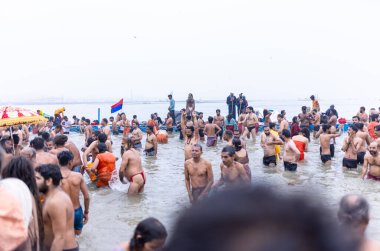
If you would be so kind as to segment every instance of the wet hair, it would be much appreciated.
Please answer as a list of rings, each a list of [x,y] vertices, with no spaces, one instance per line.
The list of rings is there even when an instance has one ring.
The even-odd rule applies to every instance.
[[[153,132],[153,126],[147,126],[147,130],[148,129]]]
[[[8,165],[2,171],[2,178],[16,178],[22,181],[26,184],[30,191],[33,196],[37,209],[37,218],[39,230],[39,241],[41,247],[43,245],[44,233],[44,228],[42,212],[42,204],[41,206],[39,191],[37,186],[35,176],[35,172],[32,163],[23,156],[19,156],[12,159]]]
[[[106,144],[104,143],[99,143],[97,147],[99,151],[99,153],[103,153],[107,151],[107,149],[108,149]]]
[[[86,123],[91,124],[91,120],[89,119],[85,119]]]
[[[252,106],[248,106],[247,108],[253,111],[254,110]]]
[[[359,195],[345,195],[341,200],[339,205],[338,218],[341,223],[345,226],[352,227],[356,227],[362,224],[368,224],[369,220],[369,205],[366,199]]]
[[[297,118],[298,120],[297,116],[294,116],[292,119],[293,124],[294,123],[297,123]]]
[[[63,151],[59,153],[57,157],[59,162],[60,166],[67,166],[70,161],[74,159],[74,156],[72,152],[70,151]]]
[[[352,119],[356,119],[354,118],[358,119],[359,122],[360,120],[359,116],[356,116],[356,115],[352,117]]]
[[[281,115],[285,115],[286,113],[286,111],[285,110],[281,110],[280,114],[281,112]]]
[[[292,251],[334,251],[338,250],[353,251],[358,247],[342,239],[343,234],[331,212],[326,208],[322,202],[315,203],[315,197],[304,195],[290,195],[284,196],[277,191],[268,187],[255,185],[256,186],[230,190],[217,193],[185,210],[176,222],[169,243],[166,244],[165,251],[174,251],[178,250],[185,251],[206,251],[210,250],[227,251],[239,250],[244,251],[267,251],[271,250]],[[299,209],[298,214],[293,213],[295,208]]]
[[[361,106],[360,109],[361,110],[365,111],[365,107],[363,106]]]
[[[106,142],[108,138],[106,134],[104,133],[100,133],[97,138],[98,138],[98,141],[102,143],[105,143]]]
[[[44,164],[39,166],[34,170],[37,172],[46,180],[48,180],[50,177],[52,180],[52,182],[55,187],[59,186],[62,178],[61,172],[59,166],[54,164]]]
[[[322,126],[322,130],[323,132],[327,132],[327,129],[328,131],[331,127],[331,125],[329,124],[323,124]]]
[[[167,235],[167,232],[165,228],[161,222],[156,219],[151,217],[146,219],[142,221],[137,225],[132,238],[130,241],[130,245],[129,249],[134,251],[138,251],[143,250],[145,243],[155,240],[157,240],[166,239]]]
[[[380,125],[378,125],[374,127],[375,131],[380,131]]]
[[[282,136],[284,136],[286,138],[291,138],[291,134],[289,130],[287,129],[283,129],[282,132]]]
[[[221,112],[220,109],[216,109],[216,112]]]
[[[199,144],[195,144],[191,147],[196,147],[200,149],[201,151],[202,153],[203,151],[203,149],[201,145]]]
[[[228,153],[228,154],[230,157],[234,156],[236,152],[234,148],[235,147],[230,146],[226,146],[222,149],[222,153]]]
[[[275,129],[276,125],[275,123],[271,122],[269,124],[269,128],[271,129]]]
[[[32,147],[36,150],[38,151],[39,150],[43,150],[45,145],[44,144],[44,139],[41,137],[35,137],[32,141],[31,139],[30,146]]]
[[[107,118],[103,118],[102,121],[102,122],[106,122],[104,123],[108,124],[108,122]]]
[[[203,115],[203,112],[199,112],[199,115]]]
[[[308,128],[302,128],[300,132],[301,132],[303,136],[307,138],[310,143],[310,132]]]
[[[211,123],[213,122],[213,117],[211,116],[208,117],[208,122]]]
[[[68,137],[65,135],[59,135],[55,136],[53,141],[56,146],[64,146],[68,140]]]
[[[242,148],[242,144],[240,139],[238,138],[234,138],[232,141],[233,146],[236,152],[241,150]]]
[[[358,127],[357,129],[356,125],[350,125],[349,128],[353,128],[351,129],[355,132],[358,132]]]
[[[355,126],[360,130],[362,130],[364,128],[364,124],[360,122],[358,123],[356,123]]]
[[[133,119],[136,119],[137,117],[137,115],[133,115]]]
[[[227,137],[231,139],[232,137],[233,139],[233,132],[230,130],[226,130],[224,133]]]
[[[62,130],[62,125],[59,124],[54,127],[57,129]]]
[[[114,120],[114,117],[112,116],[111,115],[109,119],[111,120]]]
[[[301,109],[303,110],[307,110],[307,107],[306,106],[302,106]]]
[[[376,121],[378,119],[379,115],[380,114],[373,114],[370,116],[371,120],[372,121]]]
[[[46,142],[50,137],[50,134],[47,132],[43,132],[42,131],[41,136]]]
[[[282,114],[278,114],[277,116],[278,118],[282,118],[283,120],[284,116]]]
[[[269,113],[270,112],[266,109],[264,109],[263,112],[263,117],[265,118]]]
[[[311,100],[314,100],[315,98],[314,94],[313,96],[312,94],[310,97]]]

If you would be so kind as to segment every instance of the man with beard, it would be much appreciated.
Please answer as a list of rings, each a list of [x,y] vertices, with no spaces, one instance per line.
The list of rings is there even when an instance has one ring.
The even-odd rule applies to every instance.
[[[358,131],[357,127],[355,125],[351,125],[348,130],[348,136],[344,139],[343,144],[342,151],[346,152],[345,153],[343,160],[343,167],[345,167],[349,169],[356,169],[358,164],[357,159],[357,154],[359,150],[362,143],[362,139],[358,138],[356,134]]]
[[[107,139],[111,141],[111,130],[109,125],[108,124],[108,120],[105,118],[103,118],[101,122],[102,130],[102,132],[106,134],[107,135]]]
[[[367,174],[367,179],[371,179],[373,180],[380,181],[380,155],[378,150],[378,146],[377,142],[372,142],[369,146],[369,155],[368,152],[364,158],[364,161],[361,178],[364,179]]]
[[[309,129],[311,117],[309,113],[307,113],[307,108],[306,106],[302,106],[302,111],[298,116],[300,123],[300,129],[305,128]]]
[[[369,118],[368,114],[365,113],[365,108],[366,107],[362,106],[357,114],[357,115],[360,119],[360,121],[364,124],[368,124],[368,118]]]
[[[260,144],[264,151],[263,164],[266,166],[274,167],[277,164],[276,159],[276,153],[275,146],[278,145],[282,145],[283,141],[278,137],[270,133],[270,129],[269,126],[265,126],[263,130],[265,131],[261,135],[261,139]]]
[[[327,124],[323,124],[321,130],[316,134],[316,138],[318,138],[319,136],[320,142],[320,150],[321,160],[324,164],[329,165],[333,156],[335,150],[334,145],[335,144],[331,144],[335,138],[341,136],[341,132],[337,133],[332,133],[331,130],[331,125]]]
[[[219,127],[217,123],[213,123],[213,119],[210,115],[208,118],[208,122],[205,126],[204,132],[207,137],[207,141],[206,145],[209,147],[216,146],[217,142],[217,138],[223,131],[224,130],[220,127]]]
[[[199,140],[198,127],[196,119],[196,114],[194,111],[192,115],[193,122],[192,125],[186,125],[185,118],[185,111],[181,111],[182,115],[181,122],[181,129],[184,139],[185,143],[184,148],[185,161],[192,158],[192,146],[196,144],[198,144]]]
[[[358,164],[363,164],[364,162],[364,158],[366,154],[367,146],[369,146],[372,141],[372,140],[368,133],[364,131],[364,124],[360,122],[355,124],[358,129],[357,136],[358,137],[362,139],[362,140],[357,156],[358,154],[357,161],[358,159]]]
[[[44,250],[64,250],[77,251],[79,248],[75,238],[74,227],[74,209],[70,197],[61,189],[60,185],[62,177],[61,172],[58,166],[49,164],[39,166],[35,169],[36,173],[35,173],[37,185],[40,192],[45,195],[45,199],[43,207],[44,231]]]
[[[221,130],[216,135],[216,137],[220,136],[220,140],[222,140],[222,138],[224,131],[225,124],[225,120],[224,116],[221,115],[221,113],[220,109],[217,109],[216,112],[216,116],[214,116],[213,121],[212,123],[216,124]]]
[[[247,114],[242,122],[243,125],[246,126],[242,137],[245,139],[248,135],[251,135],[252,137],[253,142],[255,142],[256,138],[256,127],[258,124],[259,120],[257,116],[254,112],[253,107],[249,106],[247,109]]]
[[[3,168],[5,166],[12,160],[13,156],[13,143],[10,135],[4,135],[0,140],[0,146],[3,148],[4,152],[3,157],[2,164]],[[1,169],[1,165],[0,167]]]
[[[199,137],[202,142],[205,138],[204,130],[205,128],[205,121],[203,119],[203,112],[200,112],[199,115],[197,122],[198,122],[199,132]]]

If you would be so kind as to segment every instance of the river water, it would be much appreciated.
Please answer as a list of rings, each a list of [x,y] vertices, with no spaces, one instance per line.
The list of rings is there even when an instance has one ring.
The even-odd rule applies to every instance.
[[[184,180],[183,167],[184,162],[183,143],[178,139],[178,135],[174,134],[169,139],[169,144],[159,145],[157,159],[143,156],[143,165],[147,175],[147,182],[143,194],[133,197],[128,197],[126,193],[128,185],[116,184],[113,189],[107,188],[97,189],[93,184],[89,184],[91,202],[90,209],[89,221],[79,238],[80,248],[84,250],[112,250],[117,244],[129,240],[137,223],[143,219],[150,216],[158,218],[171,231],[172,225],[183,208],[189,206]],[[284,172],[282,163],[275,168],[264,168],[262,164],[263,153],[258,142],[254,143],[250,140],[247,144],[252,174],[252,183],[262,182],[276,187],[280,190],[287,190],[298,193],[313,190],[317,191],[316,195],[324,200],[326,204],[335,209],[340,198],[347,193],[355,193],[364,195],[369,200],[371,207],[371,221],[367,232],[370,237],[380,241],[380,198],[379,193],[380,183],[360,179],[361,168],[357,171],[344,171],[341,166],[343,155],[340,150],[344,135],[337,140],[335,157],[330,168],[322,166],[319,155],[319,146],[318,141],[312,140],[309,147],[309,152],[305,154],[305,161],[299,165],[296,173]],[[162,114],[166,112],[167,104],[150,104],[130,105],[124,108],[128,116],[136,114],[143,120],[147,120],[149,114],[156,111]],[[212,162],[215,180],[220,178],[220,152],[225,143],[219,141],[217,147],[209,148],[204,145],[204,158]],[[377,103],[364,103],[342,100],[334,103],[340,115],[348,117],[353,115],[361,105],[371,105],[378,107]],[[301,105],[309,105],[309,102],[301,101],[284,102],[274,101],[267,101],[266,104],[272,104],[271,109],[287,109],[289,119],[298,113]],[[96,108],[101,105],[77,105],[65,105],[68,115],[89,116],[94,120],[96,117]],[[197,105],[197,111],[204,111],[206,116],[213,115],[216,108],[221,108],[225,114],[226,108],[223,103],[205,103]],[[121,136],[113,136],[113,149],[116,156],[120,157],[120,143]],[[78,146],[83,146],[84,136],[74,133],[69,136]],[[43,106],[27,106],[34,109],[41,108],[48,113],[59,107],[52,105]],[[256,107],[265,107],[264,103],[257,102]],[[101,106],[104,111],[109,109],[109,104]],[[109,113],[103,112],[102,117],[108,117]],[[323,108],[333,103],[329,102]],[[117,164],[118,169],[120,164],[120,159]]]

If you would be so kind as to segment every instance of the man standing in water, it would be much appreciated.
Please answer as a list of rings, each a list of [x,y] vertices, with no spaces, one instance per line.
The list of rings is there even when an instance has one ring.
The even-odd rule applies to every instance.
[[[300,157],[300,152],[291,138],[290,131],[286,129],[281,132],[285,142],[284,151],[284,157],[283,155],[284,163],[284,167],[286,171],[296,171],[297,169],[297,163]]]
[[[215,117],[214,119],[210,115],[208,118],[208,122],[205,126],[204,132],[207,137],[207,145],[208,147],[215,146],[217,143],[217,136],[221,134],[219,133],[222,133],[223,129],[217,125],[219,124],[217,123],[213,123],[213,120],[215,121]]]
[[[314,95],[311,95],[310,98],[312,102],[312,106],[311,106],[313,110],[316,109],[318,113],[319,110],[320,112],[320,106],[318,100],[316,100]]]
[[[366,125],[368,124],[368,118],[369,118],[368,114],[365,113],[365,108],[366,107],[362,106],[357,114],[357,115],[360,119],[361,122]]]
[[[213,172],[211,163],[201,157],[202,153],[202,147],[198,144],[192,145],[192,158],[186,161],[184,165],[185,171],[185,179],[187,192],[191,203],[194,203],[203,198],[206,197],[213,184]]]
[[[270,133],[270,129],[269,126],[265,126],[263,130],[265,131],[261,135],[261,139],[260,144],[264,151],[263,164],[266,166],[274,167],[277,164],[276,159],[276,155],[275,146],[278,145],[282,145],[283,143],[281,139]]]
[[[320,123],[321,117],[320,119],[320,114],[317,109],[313,109],[311,115],[312,115],[311,118],[311,122],[312,122],[314,126],[313,132],[313,136],[315,139],[316,134],[320,129]]]
[[[216,116],[214,116],[213,121],[212,123],[216,124],[221,130],[215,135],[220,137],[220,140],[222,140],[224,130],[223,130],[225,126],[225,120],[224,115],[223,117],[220,113],[220,109],[217,109],[216,112]]]
[[[203,112],[200,112],[199,115],[197,122],[198,122],[199,132],[199,137],[201,141],[204,141],[205,137],[203,136],[205,136],[204,131],[205,127],[205,123],[203,119]]]
[[[317,133],[316,137],[319,137],[320,141],[320,148],[321,160],[323,163],[328,165],[331,164],[332,152],[335,149],[332,149],[330,142],[337,137],[341,136],[341,132],[337,134],[330,131],[331,125],[327,124],[323,124],[325,125],[322,125],[322,132],[319,136]]]
[[[145,151],[146,156],[152,156],[156,157],[157,155],[157,139],[153,132],[153,127],[151,126],[147,126],[146,133],[147,131],[147,137],[145,147],[144,153]]]
[[[358,164],[363,164],[364,162],[364,158],[366,154],[367,146],[369,146],[372,141],[372,140],[368,133],[364,131],[364,124],[360,122],[355,124],[358,129],[357,136],[358,137],[362,139],[362,141],[358,152],[357,157]]]
[[[79,248],[75,238],[74,227],[74,209],[70,197],[60,188],[60,184],[62,177],[61,172],[58,165],[44,165],[38,166],[35,170],[36,181],[39,191],[46,196],[43,208],[44,230],[44,246],[43,250],[65,250],[78,251]]]
[[[90,198],[87,186],[83,179],[83,176],[79,173],[71,171],[71,167],[73,166],[74,155],[69,151],[63,151],[58,154],[58,157],[62,179],[61,187],[69,196],[71,200],[74,207],[74,215],[75,213],[74,222],[75,235],[80,235],[82,231],[83,225],[87,223],[88,219]],[[84,199],[84,214],[81,206],[79,197],[81,192]]]
[[[349,169],[356,169],[357,167],[357,155],[359,151],[360,147],[362,143],[362,139],[358,138],[356,134],[358,131],[357,127],[355,125],[351,125],[348,130],[348,136],[344,139],[343,144],[342,151],[346,152],[345,153],[343,160],[343,167],[345,167]]]
[[[220,180],[214,185],[214,188],[217,188],[221,186],[226,185],[226,187],[233,187],[245,185],[250,183],[250,181],[246,171],[243,165],[239,163],[234,160],[235,156],[235,149],[231,146],[227,146],[222,149],[221,157],[223,162],[220,164],[221,174]]]
[[[198,144],[199,140],[198,127],[196,119],[196,114],[197,113],[193,112],[192,117],[193,121],[190,125],[186,125],[186,120],[185,115],[186,115],[185,111],[182,111],[181,125],[181,129],[184,139],[185,143],[184,148],[185,161],[191,158],[192,158],[192,146],[196,144]]]
[[[300,129],[305,128],[309,129],[311,116],[309,115],[311,114],[307,113],[307,108],[306,106],[302,106],[302,114],[301,112],[298,116],[300,123]]]
[[[364,157],[364,161],[361,178],[364,179],[367,174],[367,179],[371,179],[373,180],[380,181],[380,155],[378,149],[378,145],[376,142],[372,142],[369,146],[369,154],[368,154]]]
[[[168,109],[171,117],[173,121],[173,125],[174,124],[176,123],[175,118],[175,102],[172,96],[172,94],[169,94],[168,97],[170,102],[169,107]]]
[[[257,125],[259,121],[258,118],[254,112],[254,111],[253,107],[249,106],[247,109],[248,114],[246,115],[244,120],[242,123],[246,125],[246,127],[243,134],[243,139],[245,139],[249,133],[252,137],[253,142],[255,142],[256,138],[256,125]]]
[[[289,129],[289,124],[282,114],[278,114],[277,118],[279,125],[279,130],[278,132],[281,136],[282,131],[285,129]]]
[[[134,148],[133,140],[131,138],[127,138],[125,147],[125,151],[122,157],[122,161],[120,166],[119,175],[120,181],[124,183],[124,177],[131,183],[128,190],[128,194],[136,194],[142,192],[145,185],[146,180],[146,176],[143,169],[140,155],[139,151]]]

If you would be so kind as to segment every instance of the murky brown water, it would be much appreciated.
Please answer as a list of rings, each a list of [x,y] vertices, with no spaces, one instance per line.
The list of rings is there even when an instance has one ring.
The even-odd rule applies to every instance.
[[[136,225],[139,221],[147,217],[152,216],[161,220],[170,231],[172,225],[182,208],[189,206],[184,180],[183,169],[183,143],[179,140],[177,135],[172,135],[167,145],[159,145],[157,159],[143,157],[143,165],[147,174],[147,183],[143,194],[135,197],[128,197],[126,193],[127,185],[118,184],[115,191],[109,188],[97,189],[93,184],[89,184],[91,199],[89,221],[79,239],[81,250],[112,250],[117,244],[129,240]],[[317,141],[312,140],[309,147],[309,151],[306,155],[306,161],[299,164],[297,172],[293,173],[284,172],[281,164],[276,168],[263,168],[262,163],[263,154],[257,140],[255,144],[248,142],[248,147],[253,183],[262,182],[275,186],[282,190],[289,190],[300,193],[307,190],[316,189],[329,206],[335,208],[342,195],[349,193],[356,193],[365,195],[371,204],[372,219],[367,234],[374,239],[380,240],[380,196],[378,195],[380,183],[359,179],[361,168],[357,171],[343,171],[341,167],[342,154],[340,148],[343,137],[337,140],[335,157],[331,167],[322,167],[319,155],[319,145]],[[203,157],[211,161],[213,165],[214,174],[216,181],[220,176],[219,166],[221,148],[226,144],[219,142],[216,148],[204,148]],[[119,158],[120,137],[113,136],[114,145],[113,146],[114,152]],[[83,136],[78,134],[71,134],[70,138],[80,147],[83,142]],[[119,159],[117,169],[121,165]]]

